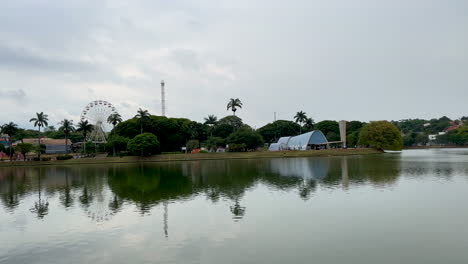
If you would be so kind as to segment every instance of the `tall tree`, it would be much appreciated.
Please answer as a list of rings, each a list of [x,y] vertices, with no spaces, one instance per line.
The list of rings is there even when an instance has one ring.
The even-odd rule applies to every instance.
[[[120,114],[118,113],[113,113],[108,117],[107,121],[108,123],[113,125],[113,128],[115,128],[115,127],[118,123],[122,122],[122,119]]]
[[[237,109],[238,108],[242,108],[242,104],[243,105],[241,101],[239,100],[241,99],[235,98],[237,99],[231,98],[227,105],[227,110],[231,109],[233,113],[234,116]]]
[[[305,122],[304,121],[304,126],[306,130],[311,131],[314,129],[314,120],[311,118],[307,118]]]
[[[359,135],[359,139],[358,144],[361,145],[378,149],[383,150],[401,150],[403,146],[403,141],[400,130],[396,126],[391,123],[387,121],[373,121],[364,126],[361,130]]]
[[[19,130],[17,124],[10,122],[11,123],[5,124],[1,127],[1,131],[3,134],[7,134],[9,137],[9,150],[10,162],[12,159],[12,139],[13,137],[18,131]]]
[[[60,127],[59,130],[61,130],[64,132],[65,136],[65,144],[66,148],[65,150],[67,155],[68,153],[68,140],[69,134],[75,130],[72,120],[65,119],[59,123]]]
[[[205,120],[204,124],[211,126],[215,125],[217,122],[217,117],[214,115],[208,115],[208,117],[205,117],[204,120]]]
[[[150,115],[151,114],[147,111],[149,110],[144,110],[141,108],[139,108],[138,112],[137,110],[137,115],[135,116],[140,124],[140,128],[141,128],[140,134],[143,134],[143,126],[145,122],[149,119]]]
[[[215,124],[216,126],[217,121],[217,117],[214,115],[208,115],[208,117],[205,117],[204,120],[205,120],[204,124],[209,126],[210,134],[212,137],[213,128]]]
[[[296,124],[297,123],[299,123],[300,127],[300,133],[302,133],[302,124],[306,122],[307,121],[307,117],[305,112],[301,111],[299,113],[298,111],[294,117],[295,119]]]
[[[115,133],[115,128],[118,123],[122,122],[122,119],[120,114],[116,112],[110,115],[107,120],[108,123],[113,125],[113,128],[112,133]],[[116,156],[116,153],[115,144],[112,144],[113,150],[113,156]]]
[[[15,148],[15,150],[23,155],[23,160],[25,161],[27,157],[27,153],[28,153],[34,150],[35,148],[33,144],[27,143],[18,143]]]
[[[34,122],[34,126],[36,127],[37,125],[38,129],[38,143],[39,147],[41,145],[40,138],[41,127],[49,126],[48,125],[48,115],[47,115],[42,112],[38,113],[36,113],[36,117],[30,119],[30,122]],[[40,160],[41,151],[38,151],[38,156]]]
[[[84,141],[85,143],[87,134],[93,130],[93,125],[88,122],[88,120],[82,120],[77,124],[77,128],[76,130],[77,132],[81,132],[83,136],[83,143]]]
[[[77,124],[77,128],[76,130],[77,132],[81,132],[83,136],[83,150],[86,154],[86,140],[87,134],[93,130],[93,125],[88,122],[88,120],[82,120]]]

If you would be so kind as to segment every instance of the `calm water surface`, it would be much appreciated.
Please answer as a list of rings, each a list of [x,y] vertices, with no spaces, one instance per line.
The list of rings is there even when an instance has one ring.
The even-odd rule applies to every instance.
[[[468,263],[468,150],[451,149],[447,150],[420,150],[406,151],[402,154],[388,154],[372,156],[181,162],[142,164],[8,168],[0,168],[0,263],[323,263]]]

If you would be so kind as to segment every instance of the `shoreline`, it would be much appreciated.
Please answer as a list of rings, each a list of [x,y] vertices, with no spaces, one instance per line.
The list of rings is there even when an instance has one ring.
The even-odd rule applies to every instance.
[[[405,150],[418,149],[437,149],[454,148],[468,148],[468,145],[464,146],[465,145],[436,145],[432,146],[418,146],[406,147],[402,148]]]
[[[374,149],[333,149],[321,150],[299,151],[281,151],[271,152],[267,151],[261,152],[238,152],[216,153],[181,154],[162,154],[149,157],[128,156],[124,157],[86,158],[57,161],[19,161],[9,162],[5,161],[0,163],[0,168],[5,167],[41,166],[68,165],[101,164],[134,163],[165,162],[193,161],[210,160],[252,159],[275,158],[315,157],[347,156],[356,155],[365,155],[380,154],[384,152]]]

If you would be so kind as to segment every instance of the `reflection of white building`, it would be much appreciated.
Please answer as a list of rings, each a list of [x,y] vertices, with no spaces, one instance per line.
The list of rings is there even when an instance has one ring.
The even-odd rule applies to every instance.
[[[271,171],[285,177],[295,177],[307,179],[312,179],[317,180],[322,179],[326,177],[329,171],[331,162],[330,158],[294,158],[290,159],[270,159],[270,165]]]

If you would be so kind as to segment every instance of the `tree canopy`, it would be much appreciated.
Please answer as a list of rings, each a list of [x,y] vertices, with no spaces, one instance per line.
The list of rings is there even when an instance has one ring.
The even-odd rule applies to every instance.
[[[358,144],[364,146],[372,147],[378,149],[397,150],[401,150],[403,146],[403,141],[400,130],[396,126],[391,123],[387,121],[373,121],[363,127],[360,133],[359,140]]]
[[[158,154],[160,153],[160,144],[156,136],[150,133],[144,133],[134,137],[133,139],[129,140],[127,147],[128,151],[130,151],[133,155],[137,155],[148,156]]]
[[[161,151],[167,152],[172,151],[179,151],[192,136],[191,125],[191,121],[184,118],[169,118],[162,116],[150,116],[143,126],[145,132],[154,134],[157,137],[161,144]],[[129,138],[133,138],[140,133],[140,124],[136,118],[132,118],[118,124],[112,132],[118,135]]]
[[[36,149],[35,148],[33,144],[27,143],[18,143],[14,148],[16,152],[20,152],[23,156],[24,160],[26,160],[26,157],[27,153],[31,152]]]
[[[239,129],[238,129],[227,138],[227,143],[231,145],[232,144],[245,144],[246,151],[247,150],[254,150],[259,147],[263,145],[264,142],[262,137],[260,134],[248,127],[243,127]]]
[[[340,140],[340,136],[339,125],[337,121],[328,120],[324,120],[315,124],[315,129],[319,130],[326,136],[328,141],[338,141]]]
[[[280,137],[289,136],[293,136],[298,134],[300,130],[300,125],[292,121],[282,120],[278,120],[276,121],[268,124],[262,127],[257,130],[260,135],[262,136],[265,141],[265,142],[270,143],[277,142],[277,141]]]

